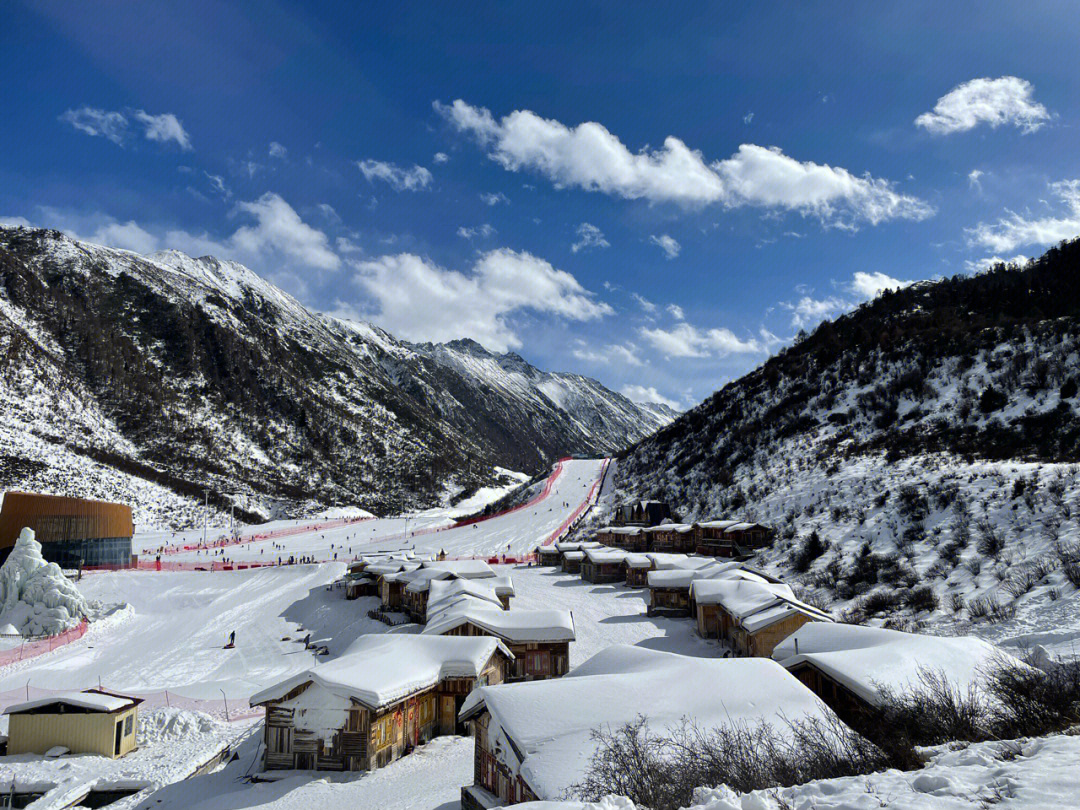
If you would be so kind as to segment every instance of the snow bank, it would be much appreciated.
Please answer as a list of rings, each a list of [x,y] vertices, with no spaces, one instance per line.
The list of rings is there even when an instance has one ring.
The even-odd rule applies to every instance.
[[[40,545],[31,529],[23,528],[8,558],[0,568],[0,624],[12,624],[22,636],[57,635],[76,625],[89,611],[87,602],[72,583],[66,578],[57,564],[45,562]]]

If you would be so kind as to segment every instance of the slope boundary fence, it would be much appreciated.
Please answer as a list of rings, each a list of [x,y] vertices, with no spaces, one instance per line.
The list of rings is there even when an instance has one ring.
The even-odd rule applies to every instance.
[[[33,658],[42,655],[79,639],[87,632],[88,623],[84,618],[78,625],[55,636],[32,639],[24,642],[19,646],[0,652],[0,666],[5,666],[12,663]]]
[[[202,712],[218,719],[233,722],[255,719],[263,716],[264,710],[260,707],[250,707],[246,698],[200,699],[187,697],[170,690],[146,691],[114,689],[96,682],[82,688],[96,687],[109,692],[140,698],[143,702],[142,707],[151,708],[174,708]],[[0,692],[0,710],[24,701],[48,698],[67,693],[74,690],[48,689],[28,685],[23,688]]]

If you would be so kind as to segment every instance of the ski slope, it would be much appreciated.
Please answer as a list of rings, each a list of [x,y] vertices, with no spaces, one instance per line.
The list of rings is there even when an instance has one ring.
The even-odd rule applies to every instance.
[[[345,560],[362,553],[410,548],[422,552],[446,551],[449,556],[488,556],[501,553],[517,555],[531,551],[560,527],[587,498],[604,467],[604,459],[560,461],[547,493],[531,507],[517,510],[471,525],[456,527],[445,510],[435,510],[407,517],[378,518],[329,529],[319,529],[276,539],[260,540],[224,548],[217,558],[225,557],[236,562],[276,562],[280,556],[286,561],[290,555],[325,560]],[[200,530],[180,534],[149,532],[136,534],[134,546],[143,557],[152,557],[159,545],[198,542],[203,537]],[[169,561],[207,562],[215,558],[204,552],[182,551],[166,555]],[[254,528],[270,531],[287,526],[279,523]],[[221,531],[210,530],[209,536],[212,541]]]

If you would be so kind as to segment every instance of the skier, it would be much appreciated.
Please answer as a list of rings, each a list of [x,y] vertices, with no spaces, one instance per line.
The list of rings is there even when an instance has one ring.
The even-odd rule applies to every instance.
[[[235,638],[236,634],[234,629],[230,634],[228,643],[225,645],[225,649],[231,649],[235,647]]]

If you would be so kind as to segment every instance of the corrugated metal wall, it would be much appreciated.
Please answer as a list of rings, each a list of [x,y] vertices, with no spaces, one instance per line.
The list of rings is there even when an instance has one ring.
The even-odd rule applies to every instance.
[[[137,708],[133,707],[125,711],[114,714],[109,713],[13,714],[9,716],[9,754],[32,753],[42,754],[54,746],[61,745],[70,749],[72,753],[96,753],[110,758],[114,756],[116,725],[125,721],[129,714],[133,718],[131,735],[123,735],[120,752],[121,756],[135,748],[137,722]]]
[[[134,528],[131,508],[127,505],[48,495],[6,492],[0,512],[0,548],[12,546],[22,528],[28,527],[34,530],[38,541],[44,543],[65,540],[115,538],[129,538],[133,536]]]

